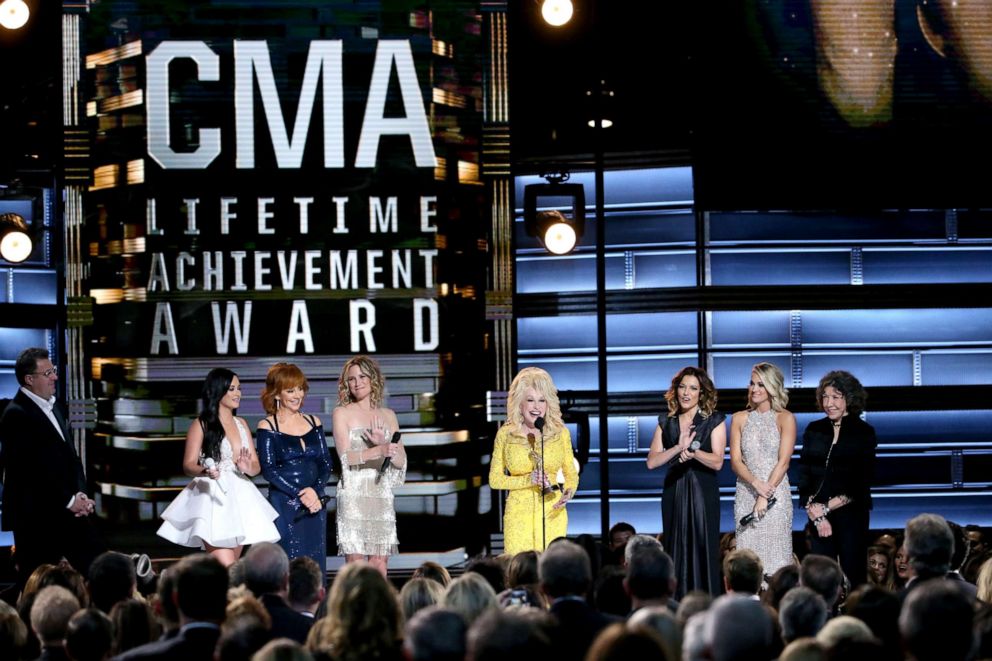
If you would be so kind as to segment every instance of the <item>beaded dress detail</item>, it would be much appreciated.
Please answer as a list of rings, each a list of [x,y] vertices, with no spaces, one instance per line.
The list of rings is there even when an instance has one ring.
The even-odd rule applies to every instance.
[[[397,468],[391,465],[387,468],[378,484],[374,481],[383,460],[378,459],[354,466],[343,466],[337,488],[337,538],[339,555],[389,556],[397,552],[398,546],[393,488],[405,482],[406,466]],[[361,451],[368,447],[363,438],[363,428],[351,428],[349,432],[349,451]],[[385,429],[385,438],[391,438],[392,432]]]

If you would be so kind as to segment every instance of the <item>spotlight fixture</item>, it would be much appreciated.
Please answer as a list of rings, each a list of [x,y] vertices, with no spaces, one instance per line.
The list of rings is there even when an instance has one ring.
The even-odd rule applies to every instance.
[[[30,15],[30,11],[24,0],[3,0],[0,4],[0,25],[10,30],[15,30],[24,26],[28,20]]]
[[[549,182],[545,184],[532,184],[525,186],[524,199],[525,228],[528,235],[537,237],[548,251],[554,254],[563,255],[573,251],[584,231],[585,196],[583,185],[562,183],[569,177],[567,173],[544,175]],[[564,209],[567,213],[562,213],[559,209]],[[544,208],[538,211],[539,206]]]
[[[559,27],[565,24],[572,18],[573,12],[573,6],[571,0],[543,0],[541,8],[541,14],[546,23],[555,27]]]
[[[0,217],[0,258],[10,263],[19,263],[24,261],[31,255],[33,248],[33,242],[29,234],[28,224],[23,217],[15,213],[2,213]]]

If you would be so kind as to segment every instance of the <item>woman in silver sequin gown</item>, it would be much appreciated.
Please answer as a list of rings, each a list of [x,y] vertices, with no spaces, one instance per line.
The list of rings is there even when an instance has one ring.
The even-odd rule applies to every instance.
[[[337,526],[338,554],[346,556],[346,561],[367,560],[385,576],[389,556],[397,551],[398,544],[393,489],[404,482],[406,473],[406,455],[402,442],[390,442],[399,425],[395,412],[383,406],[385,395],[384,378],[376,362],[367,356],[355,356],[345,363],[338,382],[339,406],[333,411],[333,429],[336,448],[343,466],[337,488]],[[390,463],[377,481],[383,462],[388,459]]]
[[[762,560],[764,573],[769,576],[781,567],[793,563],[792,536],[792,522],[793,510],[787,473],[796,438],[796,425],[794,415],[786,409],[789,392],[784,386],[781,370],[769,363],[758,363],[753,369],[748,390],[749,402],[747,409],[733,415],[731,427],[730,452],[732,468],[737,476],[734,515],[736,526],[737,548],[753,550]],[[741,526],[741,518],[752,513],[756,514],[753,521]],[[775,499],[774,505],[768,506],[771,498]]]

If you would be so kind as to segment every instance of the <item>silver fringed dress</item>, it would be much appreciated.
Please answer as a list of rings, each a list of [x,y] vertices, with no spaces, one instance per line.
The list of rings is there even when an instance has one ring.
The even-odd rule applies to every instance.
[[[398,543],[393,488],[405,482],[406,466],[398,468],[391,465],[385,471],[379,483],[374,482],[383,459],[378,459],[358,465],[343,466],[337,488],[337,526],[338,555],[388,556],[397,553]],[[349,429],[349,451],[360,451],[368,447],[362,436],[364,430],[360,428]],[[391,432],[386,430],[386,438],[391,437]]]
[[[740,519],[753,511],[757,496],[751,486],[738,479],[736,490],[734,511],[735,515],[737,548],[753,550],[762,561],[765,575],[770,575],[783,566],[793,563],[792,534],[793,509],[788,478],[786,474],[775,490],[776,503],[768,509],[764,517],[745,526],[740,526]],[[763,413],[751,410],[741,432],[741,446],[742,460],[754,477],[767,482],[778,460],[780,437],[775,410],[770,410]]]

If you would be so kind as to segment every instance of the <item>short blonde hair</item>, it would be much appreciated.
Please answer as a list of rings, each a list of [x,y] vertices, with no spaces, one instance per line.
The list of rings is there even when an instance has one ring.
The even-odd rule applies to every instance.
[[[772,409],[777,412],[785,410],[789,401],[789,392],[784,383],[784,377],[780,369],[772,363],[762,362],[752,366],[752,372],[757,373],[763,384],[769,396]],[[751,408],[750,396],[749,395],[747,408]]]
[[[520,430],[523,420],[520,410],[520,406],[524,399],[527,390],[532,388],[546,399],[547,405],[546,423],[544,432],[547,438],[552,436],[564,428],[557,390],[549,373],[541,368],[533,367],[527,367],[519,371],[511,383],[508,394],[507,407],[507,423],[515,430]]]

